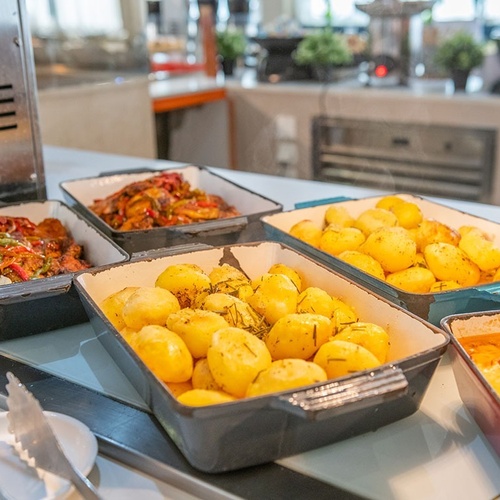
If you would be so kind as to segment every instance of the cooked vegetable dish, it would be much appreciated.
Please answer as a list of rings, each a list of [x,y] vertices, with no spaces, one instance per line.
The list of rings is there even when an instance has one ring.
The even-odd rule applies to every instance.
[[[459,341],[490,385],[500,394],[500,333],[483,334],[464,337],[460,338]]]
[[[125,231],[187,224],[236,216],[241,214],[232,206],[228,205],[222,197],[212,194],[208,194],[200,189],[193,189],[188,181],[178,172],[163,172],[145,180],[132,183],[103,199],[96,199],[89,208],[115,230]]]
[[[0,284],[7,284],[74,272],[91,267],[83,258],[83,248],[77,244],[60,221],[55,218],[47,218],[37,224],[24,217],[0,216]]]

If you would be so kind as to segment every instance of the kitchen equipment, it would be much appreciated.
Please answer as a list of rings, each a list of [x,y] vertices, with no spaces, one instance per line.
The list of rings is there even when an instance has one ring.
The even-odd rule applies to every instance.
[[[151,258],[146,257],[129,263],[103,267],[96,272],[79,274],[75,279],[75,284],[88,312],[91,323],[99,340],[131,382],[167,432],[193,467],[211,473],[233,470],[270,461],[364,433],[408,416],[417,410],[435,369],[447,346],[449,339],[442,331],[348,280],[344,277],[284,245],[274,242],[256,242],[230,246],[225,246]],[[263,275],[274,263],[282,263],[296,269],[308,285],[320,287],[352,305],[362,319],[386,326],[391,338],[390,362],[377,369],[300,389],[203,407],[194,407],[182,405],[145,365],[106,318],[99,306],[103,299],[126,286],[152,286],[157,276],[169,265],[183,263],[197,264],[206,272],[225,262],[240,268],[251,278]]]
[[[491,202],[493,169],[496,149],[496,130],[488,129],[379,121],[340,119],[327,116],[315,116],[313,120],[312,142],[313,160],[313,175],[316,180],[334,182],[394,191],[406,191],[419,194],[486,202]]]
[[[422,21],[418,15],[425,10],[433,7],[435,0],[426,1],[414,0],[369,0],[355,3],[357,8],[370,16],[369,28],[371,58],[366,73],[368,84],[379,86],[408,85],[410,77],[415,76],[416,67],[420,61],[423,29]]]
[[[62,328],[87,321],[87,317],[72,283],[73,273],[70,273],[0,286],[0,298],[1,340],[6,340]],[[93,265],[97,266],[125,261],[129,257],[126,252],[64,203],[56,200],[28,201],[0,207],[0,215],[25,217],[37,223],[48,217],[59,219],[77,243],[83,246],[85,259]]]
[[[289,230],[294,224],[302,220],[310,219],[322,228],[326,209],[325,203],[318,202],[315,206],[298,209],[263,217],[262,221],[268,238],[280,241],[306,254],[387,299],[439,327],[442,318],[450,314],[495,309],[500,306],[500,282],[495,282],[434,293],[411,293],[391,285],[357,268],[290,235]],[[416,203],[420,208],[425,218],[435,219],[455,229],[464,226],[474,226],[486,232],[496,244],[500,246],[500,224],[459,211],[427,200],[418,196],[407,194],[396,194],[401,198]],[[338,201],[337,205],[346,209],[351,216],[355,218],[367,209],[373,208],[382,195],[358,200]],[[334,199],[326,203],[336,203]]]
[[[71,205],[87,219],[111,238],[127,252],[132,253],[158,248],[198,242],[206,244],[218,245],[258,239],[261,231],[259,218],[265,214],[281,211],[282,205],[242,187],[212,172],[207,167],[193,166],[179,167],[168,172],[179,172],[190,184],[192,189],[199,188],[207,193],[221,196],[228,204],[236,207],[242,216],[190,224],[131,231],[116,231],[88,208],[95,199],[103,198],[134,182],[149,178],[160,171],[145,170],[141,172],[114,174],[78,179],[62,182],[60,186],[66,200]]]
[[[8,383],[6,387],[8,392],[7,403],[9,410],[7,415],[10,430],[21,447],[34,462],[35,466],[44,470],[65,478],[71,482],[85,500],[98,500],[100,497],[94,485],[70,462],[65,454],[38,401],[10,371],[7,375]]]
[[[5,0],[0,3],[0,16],[2,27],[0,34],[0,146],[1,153],[0,162],[0,203],[33,199],[42,199],[46,197],[45,180],[37,103],[37,91],[29,24],[24,0]]]
[[[451,361],[461,399],[468,410],[476,421],[496,452],[500,457],[500,396],[487,381],[476,365],[461,344],[460,339],[471,335],[492,334],[500,332],[500,311],[496,309],[490,311],[451,315],[444,318],[441,322],[442,327],[451,335],[451,342],[453,347],[450,351]]]

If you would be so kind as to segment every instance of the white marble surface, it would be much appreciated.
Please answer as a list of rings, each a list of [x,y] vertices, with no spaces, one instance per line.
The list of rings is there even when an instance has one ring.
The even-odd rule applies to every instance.
[[[279,461],[284,465],[375,500],[449,500],[491,500],[500,494],[500,460],[486,441],[480,430],[462,405],[448,358],[445,355],[433,378],[420,409],[412,416],[371,433]],[[124,157],[58,148],[44,148],[49,198],[61,198],[58,183],[64,180],[108,171],[147,166],[160,168],[172,164],[159,161]],[[286,209],[292,208],[295,202],[339,196],[360,197],[376,193],[371,190],[217,169],[218,173],[251,189],[282,203]],[[108,498],[185,498],[183,493],[174,492],[166,485],[100,457],[97,464],[103,494]],[[93,355],[87,346],[87,356],[79,358],[77,363],[62,359],[48,363],[40,362],[42,367],[71,378],[80,378],[98,387],[89,359],[94,355],[105,356],[99,343],[93,342]],[[500,221],[500,207],[446,200],[438,200],[457,208]],[[6,347],[5,342],[0,347],[18,352],[20,357],[35,362],[40,353],[28,339]],[[115,373],[114,387],[100,387],[106,391],[128,391],[120,382],[122,375]],[[91,342],[92,334],[89,324],[81,329],[82,341]],[[109,369],[111,375],[114,370],[111,363]]]

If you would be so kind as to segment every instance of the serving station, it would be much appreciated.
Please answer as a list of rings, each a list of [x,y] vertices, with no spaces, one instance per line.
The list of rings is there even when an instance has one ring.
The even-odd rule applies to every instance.
[[[69,327],[6,340],[3,334],[0,343],[0,406],[5,409],[4,372],[11,370],[32,390],[45,409],[68,414],[85,423],[98,438],[99,456],[89,477],[105,498],[127,498],[139,494],[142,498],[309,498],[313,490],[316,498],[427,499],[464,499],[492,500],[500,495],[500,459],[462,403],[447,352],[434,373],[418,411],[409,416],[373,431],[266,464],[218,474],[199,472],[188,463],[153,416],[145,402],[98,340],[90,323],[85,322]],[[157,170],[184,165],[171,162],[52,147],[44,147],[48,199],[64,199],[60,184],[69,180],[142,168]],[[342,197],[357,198],[385,194],[381,191],[353,186],[294,179],[225,169],[210,169],[224,178],[283,205],[283,210],[291,210],[298,203]],[[434,199],[444,205],[497,222],[500,218],[500,207],[467,201]]]

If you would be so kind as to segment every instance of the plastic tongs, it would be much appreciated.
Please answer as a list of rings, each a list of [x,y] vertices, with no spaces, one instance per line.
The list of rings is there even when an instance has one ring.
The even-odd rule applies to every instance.
[[[8,383],[6,387],[8,393],[7,402],[8,410],[7,417],[9,425],[9,431],[14,435],[15,439],[34,461],[36,467],[59,476],[71,482],[84,499],[96,500],[101,498],[93,484],[77,469],[73,466],[64,453],[51,427],[46,418],[38,401],[12,373],[8,371],[7,375]]]

